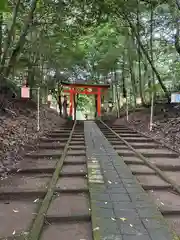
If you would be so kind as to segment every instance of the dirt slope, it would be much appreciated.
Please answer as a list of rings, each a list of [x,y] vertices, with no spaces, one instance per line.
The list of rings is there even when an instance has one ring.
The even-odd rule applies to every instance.
[[[1,108],[0,111],[0,175],[2,175],[10,169],[15,164],[20,160],[23,155],[24,150],[24,146],[28,143],[29,145],[36,141],[39,136],[48,131],[54,128],[58,128],[65,120],[60,118],[57,113],[57,112],[44,106],[40,106],[40,130],[37,134],[37,108],[35,103],[29,100],[28,101],[11,99],[5,99],[5,110]]]
[[[129,119],[128,124],[131,126],[136,128],[142,132],[148,133],[149,134],[153,137],[171,145],[173,148],[180,151],[180,106],[176,105],[167,104],[163,105],[159,104],[161,105],[156,106],[154,110],[153,127],[152,131],[150,133],[149,129],[150,113],[150,109],[144,109],[139,112],[132,113],[129,115]],[[127,124],[126,117],[122,117],[122,118],[116,120],[114,124]]]

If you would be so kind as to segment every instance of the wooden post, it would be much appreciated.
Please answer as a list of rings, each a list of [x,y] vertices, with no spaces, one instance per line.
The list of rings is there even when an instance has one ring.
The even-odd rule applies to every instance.
[[[154,92],[152,92],[151,97],[151,105],[150,118],[149,130],[152,131],[153,123],[153,117],[154,103]]]
[[[129,120],[129,112],[128,99],[128,91],[126,91],[126,116],[128,122]]]
[[[101,88],[98,88],[97,97],[97,109],[98,117],[102,116],[101,115]]]
[[[40,89],[38,86],[37,91],[37,130],[39,133],[40,127]]]

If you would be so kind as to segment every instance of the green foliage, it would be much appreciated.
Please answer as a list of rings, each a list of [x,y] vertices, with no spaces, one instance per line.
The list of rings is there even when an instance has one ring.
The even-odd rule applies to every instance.
[[[144,98],[153,92],[157,93],[162,91],[163,83],[166,87],[178,85],[180,71],[178,51],[174,44],[175,37],[174,33],[177,28],[174,23],[174,19],[178,17],[176,6],[164,1],[153,1],[153,47],[152,52],[150,47],[151,29],[151,8],[150,1],[143,1],[139,0],[139,6],[136,1],[115,0],[95,1],[88,0],[84,2],[79,0],[71,1],[38,0],[35,10],[30,13],[32,1],[20,1],[19,7],[8,0],[0,0],[0,10],[2,13],[2,23],[0,20],[0,45],[2,50],[7,44],[8,46],[7,53],[3,64],[4,53],[1,53],[1,60],[0,73],[2,77],[0,81],[4,78],[11,80],[16,84],[21,84],[24,76],[27,76],[31,86],[38,86],[49,89],[57,88],[57,84],[61,79],[72,80],[81,78],[96,82],[100,81],[105,82],[110,78],[113,85],[119,85],[122,95],[123,83],[127,89],[135,98],[139,97]],[[158,84],[149,84],[152,77],[152,68],[147,59],[147,54],[150,59],[153,52],[153,63],[157,72],[155,75],[155,81]],[[92,103],[91,98],[84,96],[80,96],[80,108]],[[141,48],[138,52],[138,37],[145,51],[146,55]],[[139,10],[139,25],[137,25],[137,16]],[[10,43],[8,44],[8,33],[10,34]],[[28,31],[23,32],[26,26]],[[12,18],[17,13],[16,19]],[[56,72],[58,77],[54,78]],[[127,16],[130,18],[129,24]]]
[[[147,93],[152,94],[154,92],[163,93],[163,91],[160,84],[158,83],[155,84],[150,87],[146,86],[147,88],[144,89],[144,92]]]
[[[93,105],[93,101],[92,97],[88,97],[90,96],[80,94],[78,98],[78,104],[77,109],[85,112],[90,109],[91,109]]]
[[[1,0],[0,3],[0,12],[5,12],[7,10],[7,6],[8,0]]]

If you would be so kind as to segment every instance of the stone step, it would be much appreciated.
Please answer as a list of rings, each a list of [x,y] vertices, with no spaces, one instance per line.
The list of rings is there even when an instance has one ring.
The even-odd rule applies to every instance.
[[[165,149],[166,150],[162,149],[147,149],[143,148],[145,149],[138,149],[138,153],[140,153],[145,157],[157,157],[164,158],[162,157],[169,158],[177,158],[177,153],[171,152],[170,151]],[[117,150],[118,154],[121,156],[133,156],[136,154],[132,151],[127,149],[128,150]]]
[[[39,150],[41,151],[30,152],[32,153],[28,153],[24,156],[31,158],[41,158],[50,157],[55,158],[56,156],[56,158],[61,156],[62,154],[62,150],[41,150],[43,151]]]
[[[61,149],[65,147],[65,142],[64,144],[57,142],[52,142],[54,143],[48,142],[46,143],[39,143],[37,147],[40,149]]]
[[[88,195],[84,194],[61,194],[60,196],[55,198],[51,203],[47,213],[47,219],[54,217],[60,218],[65,220],[75,218],[73,219],[78,219],[78,217],[90,216],[90,210],[89,212],[90,207],[89,198],[88,200]]]
[[[133,142],[138,143],[136,142],[140,143],[144,143],[155,142],[153,140],[149,138],[140,137],[136,138],[138,137],[123,137],[124,140],[131,143]],[[112,145],[114,141],[117,142],[118,137],[114,137],[112,138],[108,138],[109,141],[112,142]]]
[[[81,221],[77,222],[78,221],[72,221],[71,223],[67,222],[58,222],[58,218],[54,217],[56,216],[49,218],[51,217],[46,218],[46,221],[51,224],[47,224],[46,228],[43,229],[42,233],[41,240],[47,240],[52,239],[52,235],[53,236],[53,240],[61,239],[64,240],[72,240],[70,239],[76,240],[83,239],[92,240],[92,228],[89,215],[88,216],[87,220],[86,219],[80,219]],[[81,220],[85,220],[87,221],[83,221]]]
[[[129,138],[133,137],[136,138],[134,137],[138,138],[140,137],[141,139],[142,135],[138,134],[126,133],[118,133],[119,136],[123,138],[126,137],[131,137]],[[108,133],[110,134],[105,134],[106,137],[113,137],[114,135],[114,133]]]
[[[131,146],[135,149],[151,149],[155,147],[157,147],[157,148],[159,147],[155,144],[141,144],[143,143],[139,144],[133,144],[135,143],[131,144]],[[124,144],[122,144],[119,146],[115,145],[114,148],[117,149],[125,149],[129,147],[123,143]]]
[[[62,143],[67,142],[68,138],[69,137],[65,138],[59,138],[61,137],[57,138],[50,138],[45,137],[38,139],[42,142],[57,142]]]

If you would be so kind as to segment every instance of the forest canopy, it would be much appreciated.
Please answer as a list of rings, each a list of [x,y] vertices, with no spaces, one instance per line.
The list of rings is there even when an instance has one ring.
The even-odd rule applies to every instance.
[[[66,0],[0,0],[0,83],[1,91],[5,88],[16,90],[22,83],[24,78],[28,78],[28,83],[30,87],[40,87],[44,90],[44,94],[50,89],[56,88],[57,84],[62,81],[72,81],[79,80],[105,83],[110,81],[117,93],[117,100],[129,94],[135,107],[137,103],[137,98],[140,98],[143,105],[149,104],[153,92],[155,98],[159,95],[169,100],[171,91],[176,91],[180,90],[180,83],[179,79],[180,69],[180,42],[179,37],[180,31],[180,4],[179,0],[169,0],[163,1],[147,0],[143,1],[139,0],[121,0],[117,1],[113,0],[87,0],[83,1],[77,0],[72,1]]]

